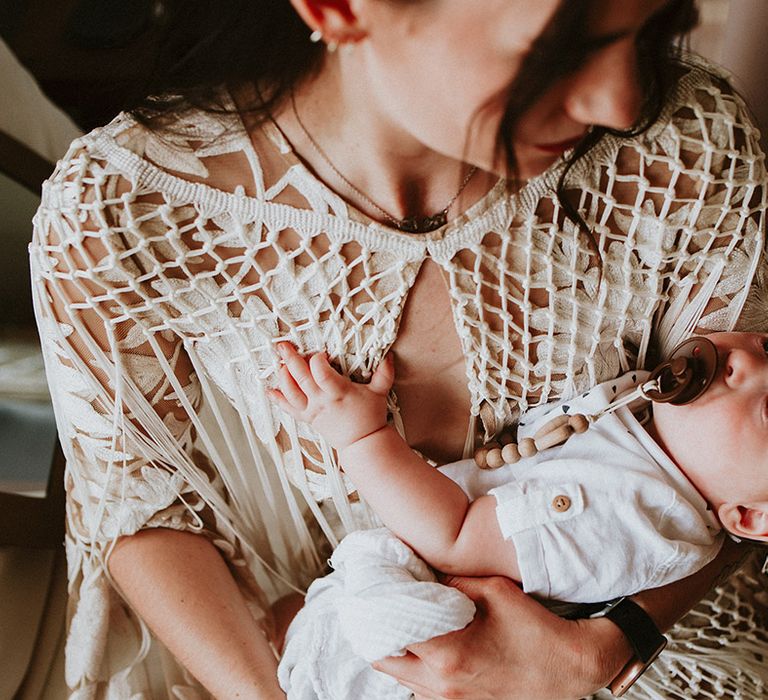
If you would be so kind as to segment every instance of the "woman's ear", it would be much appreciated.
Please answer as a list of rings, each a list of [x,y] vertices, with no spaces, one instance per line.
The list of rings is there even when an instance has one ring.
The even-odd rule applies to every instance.
[[[357,42],[365,36],[365,32],[362,27],[354,7],[357,3],[353,0],[290,0],[295,9],[312,31],[322,37],[326,43],[340,44]]]
[[[747,505],[724,503],[718,509],[718,516],[724,528],[738,537],[768,542],[768,502],[760,502]]]

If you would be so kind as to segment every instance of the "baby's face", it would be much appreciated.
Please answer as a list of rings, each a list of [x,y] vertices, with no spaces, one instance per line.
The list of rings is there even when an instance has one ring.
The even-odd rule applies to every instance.
[[[712,384],[698,399],[688,405],[654,404],[654,425],[662,446],[707,500],[716,508],[723,503],[748,503],[768,498],[768,335],[751,333],[717,333],[707,336],[718,349],[718,369]]]

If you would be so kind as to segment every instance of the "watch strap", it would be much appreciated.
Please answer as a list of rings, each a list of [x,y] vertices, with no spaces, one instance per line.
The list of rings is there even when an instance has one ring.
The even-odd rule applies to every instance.
[[[642,662],[647,663],[656,657],[661,649],[666,646],[667,640],[657,627],[646,611],[629,598],[624,597],[606,607],[602,615],[610,620],[619,627],[627,638],[637,658]]]

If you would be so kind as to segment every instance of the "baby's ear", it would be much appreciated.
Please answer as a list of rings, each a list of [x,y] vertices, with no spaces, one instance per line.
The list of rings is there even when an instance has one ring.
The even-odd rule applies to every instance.
[[[759,502],[746,505],[727,503],[721,505],[718,509],[718,516],[724,528],[738,537],[768,542],[768,502]]]

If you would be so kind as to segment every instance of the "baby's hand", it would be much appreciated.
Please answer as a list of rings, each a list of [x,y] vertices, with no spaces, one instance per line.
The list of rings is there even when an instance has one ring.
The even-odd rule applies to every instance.
[[[353,383],[350,379],[339,374],[329,363],[325,353],[315,353],[307,362],[290,343],[282,342],[277,347],[284,364],[279,371],[278,382],[279,389],[268,389],[268,395],[284,410],[298,420],[307,422],[338,451],[385,426],[387,410],[386,399],[394,379],[394,369],[391,355],[387,355],[373,373],[370,383],[364,384]]]

